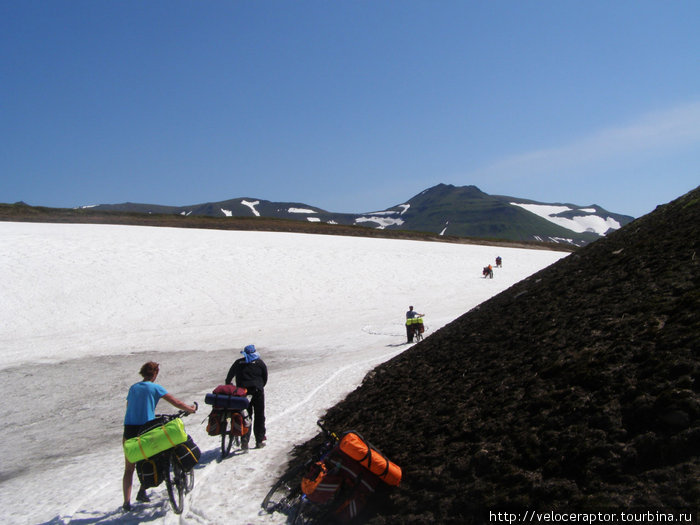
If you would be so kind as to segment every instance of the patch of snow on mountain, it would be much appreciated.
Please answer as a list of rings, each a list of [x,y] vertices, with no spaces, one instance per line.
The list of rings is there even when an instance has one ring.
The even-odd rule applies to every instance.
[[[397,219],[382,217],[372,216],[370,217],[359,217],[355,219],[355,223],[373,222],[378,224],[377,229],[383,229],[388,226],[397,225],[401,225],[405,222],[401,219]]]
[[[549,236],[545,238],[537,235],[533,235],[534,240],[541,242],[549,242],[558,244],[562,243],[565,244],[569,244],[574,246],[578,246],[581,244],[574,241],[573,239],[569,238],[553,237]]]
[[[519,206],[541,217],[548,219],[560,213],[573,210],[567,206],[546,205],[530,204],[526,204],[513,202],[509,204]]]
[[[309,214],[313,214],[317,212],[316,211],[308,209],[298,208],[290,208],[286,211],[289,213]]]
[[[553,237],[549,237],[549,240],[554,242],[557,243],[561,243],[577,245],[573,239],[569,238]]]
[[[609,229],[619,229],[621,226],[619,222],[610,217],[604,218],[597,215],[588,215],[574,216],[573,218],[559,217],[556,215],[567,211],[572,211],[572,208],[565,206],[529,204],[511,202],[512,205],[518,206],[547,220],[553,223],[578,233],[591,232],[603,236]],[[579,209],[578,211],[584,212],[590,209]]]
[[[316,217],[307,217],[307,221],[312,222],[319,222],[321,221],[320,218]]]
[[[243,200],[242,199],[241,204],[250,208],[254,215],[259,217],[261,215],[260,214],[255,207],[256,206],[261,202],[257,201],[249,201]]]
[[[226,216],[228,217],[232,217],[233,216],[233,212],[230,210],[228,210],[221,208],[221,212]]]
[[[393,215],[397,214],[402,215],[410,208],[410,204],[403,204],[396,207],[403,209],[399,210],[401,211],[397,210],[378,211],[369,213],[367,214],[373,216],[384,215]]]

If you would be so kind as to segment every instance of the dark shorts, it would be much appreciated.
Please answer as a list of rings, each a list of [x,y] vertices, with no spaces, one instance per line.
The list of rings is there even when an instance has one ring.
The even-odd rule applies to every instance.
[[[141,425],[124,425],[124,429],[123,438],[126,440],[137,436],[141,427]]]

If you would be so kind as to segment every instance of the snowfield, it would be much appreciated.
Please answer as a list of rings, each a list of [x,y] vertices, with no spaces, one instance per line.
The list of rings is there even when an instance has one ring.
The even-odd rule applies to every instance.
[[[561,217],[557,214],[573,210],[567,206],[528,204],[523,203],[511,202],[511,205],[519,206],[553,223],[575,232],[579,233],[590,232],[603,236],[610,230],[616,230],[620,228],[621,224],[611,217],[604,218],[595,214],[596,212],[595,208],[579,208],[577,211],[585,214],[575,216],[572,218]]]
[[[291,448],[316,434],[315,420],[357,386],[370,369],[406,349],[404,315],[409,305],[426,315],[427,336],[480,303],[567,254],[553,251],[333,236],[98,225],[41,224],[0,222],[0,391],[4,401],[0,505],[3,523],[36,524],[178,523],[235,525],[284,523],[283,517],[260,514],[260,501],[284,467]],[[171,513],[164,485],[150,490],[152,503],[135,505],[132,513],[121,512],[123,459],[121,436],[126,393],[131,384],[138,381],[140,364],[152,359],[162,364],[158,382],[180,399],[199,402],[201,410],[183,421],[204,454],[195,471],[196,483],[181,517]],[[223,382],[229,367],[246,344],[255,344],[271,373],[266,390],[268,447],[219,461],[219,438],[206,435],[204,395]],[[483,279],[480,271],[500,254],[504,268],[494,268],[494,279]],[[174,408],[163,401],[157,411],[174,413]],[[134,475],[134,497],[139,482]]]

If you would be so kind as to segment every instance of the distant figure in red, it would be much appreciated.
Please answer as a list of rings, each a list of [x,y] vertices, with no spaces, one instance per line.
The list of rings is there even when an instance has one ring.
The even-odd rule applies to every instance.
[[[502,267],[502,260],[500,256],[497,256],[496,259],[496,267],[498,268]]]
[[[483,268],[482,274],[484,278],[493,278],[493,269],[491,265],[487,265],[489,266]]]

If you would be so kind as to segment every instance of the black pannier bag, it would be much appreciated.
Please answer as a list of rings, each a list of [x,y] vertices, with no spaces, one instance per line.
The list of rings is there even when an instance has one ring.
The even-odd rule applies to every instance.
[[[191,436],[188,434],[188,439],[183,443],[175,446],[174,452],[178,460],[185,471],[190,471],[199,461],[201,457],[201,452],[198,446],[194,442]]]
[[[146,460],[138,461],[135,465],[136,472],[141,485],[144,489],[147,488],[155,487],[161,484],[164,479],[164,473],[167,460],[162,453],[161,454],[157,454]]]

